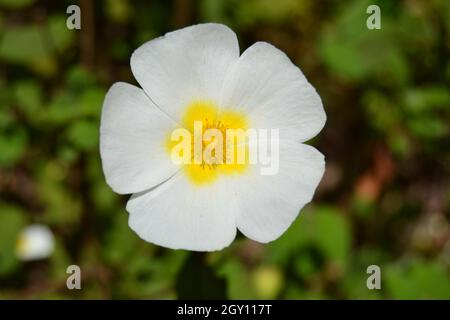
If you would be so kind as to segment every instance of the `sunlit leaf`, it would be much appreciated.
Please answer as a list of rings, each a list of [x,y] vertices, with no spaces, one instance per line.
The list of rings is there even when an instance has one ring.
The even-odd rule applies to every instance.
[[[444,266],[436,262],[426,262],[419,260],[413,260],[407,265],[396,265],[387,269],[386,274],[386,283],[387,289],[392,298],[399,299],[450,299],[450,277]]]

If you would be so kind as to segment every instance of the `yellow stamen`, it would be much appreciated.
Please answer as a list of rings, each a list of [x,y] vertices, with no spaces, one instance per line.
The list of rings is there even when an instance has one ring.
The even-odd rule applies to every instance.
[[[245,143],[245,138],[242,134],[248,129],[248,123],[246,118],[242,113],[229,109],[224,109],[220,110],[213,102],[207,101],[193,101],[186,109],[182,122],[183,127],[190,131],[190,163],[183,165],[183,169],[189,180],[195,185],[199,186],[211,183],[217,180],[220,175],[233,175],[243,173],[248,166],[248,148]],[[166,141],[166,149],[170,155],[174,147],[183,141],[174,141],[171,136],[172,132],[168,134],[168,141]],[[223,138],[219,141],[215,135],[219,135]],[[201,124],[201,132],[198,131],[198,124]],[[206,140],[207,133],[210,133],[210,139]],[[176,156],[183,157],[183,151]],[[210,151],[211,157],[204,156]],[[234,137],[232,130],[238,133]],[[198,149],[194,144],[198,143]]]

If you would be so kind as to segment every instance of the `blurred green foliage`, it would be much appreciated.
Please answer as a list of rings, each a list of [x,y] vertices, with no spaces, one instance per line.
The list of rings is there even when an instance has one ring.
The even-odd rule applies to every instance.
[[[82,30],[69,30],[65,27],[66,9],[73,1],[44,2],[31,0],[0,0],[0,298],[178,298],[345,299],[450,299],[450,61],[450,2],[445,0],[419,1],[376,1],[248,0],[134,1],[125,0],[81,1]],[[130,71],[129,58],[133,50],[146,41],[176,28],[207,21],[223,22],[235,30],[243,50],[256,41],[268,41],[282,49],[302,70],[321,95],[328,117],[327,126],[313,142],[327,157],[327,171],[314,200],[281,238],[267,245],[258,244],[240,235],[234,243],[223,251],[203,254],[163,249],[140,240],[129,228],[124,205],[127,199],[114,194],[104,181],[98,150],[99,120],[103,98],[109,86],[116,81],[135,82]],[[18,232],[29,223],[48,224],[56,236],[56,247],[51,259],[24,264],[14,254]],[[82,269],[82,291],[66,290],[66,266],[77,263]],[[382,290],[368,290],[366,268],[374,263],[382,269]],[[366,8],[371,3],[381,7],[382,30],[368,30]]]

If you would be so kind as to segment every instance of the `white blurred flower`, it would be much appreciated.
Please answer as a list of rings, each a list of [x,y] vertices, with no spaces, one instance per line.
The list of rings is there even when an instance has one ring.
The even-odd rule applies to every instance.
[[[192,26],[172,32],[143,44],[131,56],[131,69],[142,89],[126,83],[115,83],[108,92],[103,105],[100,133],[100,147],[103,169],[107,182],[116,193],[132,195],[127,205],[130,226],[142,239],[168,248],[202,251],[220,250],[232,242],[238,229],[249,238],[264,243],[276,239],[290,226],[303,206],[310,202],[324,171],[324,156],[314,148],[302,143],[314,137],[324,126],[326,117],[319,95],[301,72],[282,51],[265,42],[257,42],[240,55],[238,41],[234,32],[224,25],[210,23]],[[173,130],[181,127],[191,130],[195,121],[201,121],[205,127],[221,131],[225,128],[242,129],[277,129],[279,133],[279,173],[272,175],[261,175],[260,165],[190,164],[175,164],[167,147],[167,140]]]
[[[17,240],[16,249],[16,254],[19,259],[25,261],[30,261],[42,259],[49,257],[53,253],[54,245],[54,237],[51,231],[47,226],[38,224],[34,224],[26,227],[21,231]]]

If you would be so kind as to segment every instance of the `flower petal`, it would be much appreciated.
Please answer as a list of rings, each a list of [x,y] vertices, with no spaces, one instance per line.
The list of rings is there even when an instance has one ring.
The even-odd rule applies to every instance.
[[[279,128],[280,132],[280,138],[304,142],[315,136],[324,127],[326,116],[320,98],[316,91],[307,80],[299,68],[295,66],[283,52],[268,43],[258,41],[243,53],[226,78],[220,102],[221,106],[235,108],[248,113],[251,120],[251,127],[268,129]]]
[[[132,71],[137,80],[146,92],[156,104],[168,113],[175,121],[180,121],[182,114],[182,110],[195,100],[211,100],[218,101],[225,76],[229,68],[239,58],[239,47],[236,35],[232,30],[222,24],[207,23],[192,26],[168,33],[163,36],[145,43],[134,52],[131,58],[131,65]]]
[[[210,251],[219,250],[229,245],[235,237],[236,233],[235,214],[236,210],[233,206],[233,201],[229,201],[231,189],[227,187],[226,181],[214,183],[207,187],[195,187],[187,179],[184,173],[180,172],[161,185],[148,191],[133,195],[127,204],[127,210],[129,214],[129,225],[142,239],[155,244],[174,249],[184,249],[196,251]]]
[[[276,239],[290,226],[303,206],[312,200],[313,194],[321,179],[324,172],[324,158],[322,154],[311,146],[292,141],[280,141],[279,156],[279,169],[277,174],[271,175],[261,175],[259,170],[262,165],[254,166],[251,174],[240,179],[234,188],[238,197],[239,212],[237,216],[237,228],[245,235],[254,240],[265,243]]]
[[[124,83],[115,83],[108,92],[105,98],[101,117],[100,140],[100,150],[103,168],[107,183],[115,192],[124,194],[143,191],[165,180],[178,170],[178,166],[174,165],[164,147],[165,137],[176,125],[171,119],[155,106],[140,88]]]

